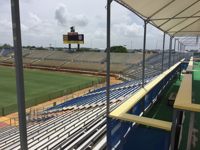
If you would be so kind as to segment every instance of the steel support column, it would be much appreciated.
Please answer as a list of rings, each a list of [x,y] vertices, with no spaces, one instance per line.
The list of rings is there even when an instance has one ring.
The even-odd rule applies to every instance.
[[[144,31],[143,44],[143,57],[142,70],[142,87],[144,87],[144,86],[145,82],[144,84],[145,76],[145,58],[146,44],[146,36],[147,22],[148,21],[144,20]]]
[[[111,148],[111,130],[109,114],[110,112],[110,33],[111,11],[111,4],[112,0],[107,0],[107,44],[106,51],[107,55],[106,60],[107,64],[106,69],[107,67],[106,72],[106,108],[107,124],[107,150],[111,150],[112,146]]]
[[[174,51],[173,60],[173,64],[174,64],[176,60],[175,61],[176,48],[176,39],[174,37]]]
[[[165,39],[166,33],[164,31],[163,38],[163,43],[162,56],[162,63],[161,70],[163,73],[164,69],[164,55],[165,43]]]
[[[182,43],[180,43],[180,59],[182,59],[182,51],[181,53],[182,49]]]
[[[180,61],[180,42],[178,40],[178,61]]]
[[[171,57],[172,45],[172,41],[173,37],[171,36],[170,36],[169,49],[169,59],[168,68],[172,67],[171,66]]]
[[[23,68],[22,57],[22,53],[21,34],[20,19],[19,4],[19,0],[11,0],[11,6],[12,20],[13,38],[14,49],[16,69],[16,85],[17,97],[18,109],[19,125],[20,139],[21,149],[23,150],[27,150],[27,138],[26,119],[25,102],[24,85]]]
[[[190,112],[190,116],[189,127],[188,135],[187,144],[187,148],[185,149],[190,150],[191,148],[192,143],[191,145],[192,142],[192,135],[194,126],[195,118],[195,112]]]
[[[170,144],[171,142],[170,149],[171,150],[177,150],[178,148],[179,137],[180,133],[178,129],[182,123],[181,124],[182,118],[182,114],[180,110],[174,109],[173,112],[172,124],[171,135]]]

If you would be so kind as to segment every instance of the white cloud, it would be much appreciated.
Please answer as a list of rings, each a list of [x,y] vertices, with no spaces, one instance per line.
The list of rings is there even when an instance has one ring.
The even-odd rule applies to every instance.
[[[57,21],[59,25],[65,26],[69,25],[67,26],[75,26],[84,27],[88,25],[88,20],[86,16],[87,15],[79,14],[70,13],[67,8],[66,5],[62,4],[61,4],[56,8],[55,13],[55,18]]]
[[[68,15],[67,8],[65,5],[61,4],[60,3],[59,7],[56,8],[55,13],[55,19],[57,20],[58,24],[62,25],[66,25],[67,23],[67,19]]]
[[[22,32],[25,31],[27,31],[29,29],[26,25],[22,24],[21,23],[21,28]]]
[[[40,1],[34,0],[21,0],[20,5],[22,40],[23,44],[26,45],[49,46],[50,43],[57,46],[64,46],[62,39],[62,35],[68,32],[70,26],[76,26],[76,31],[85,35],[85,42],[84,47],[88,46],[105,48],[106,44],[106,0],[87,0],[87,2],[83,2],[82,0],[59,0],[59,4],[57,0],[44,0]],[[112,17],[111,21],[112,25],[111,32],[111,43],[115,45],[126,45],[129,49],[131,46],[131,40],[132,42],[133,48],[141,48],[143,39],[143,21],[134,15],[134,14],[123,7],[116,3],[112,3]],[[10,2],[6,0],[0,0],[0,36],[0,43],[12,43],[12,36]],[[151,27],[148,26],[147,38],[147,42],[152,41],[148,44],[151,48],[155,40],[156,39],[161,38],[160,33]]]
[[[70,18],[73,25],[74,23],[77,27],[78,26],[82,27],[87,26],[88,22],[88,20],[86,16],[82,14],[78,14],[78,15],[73,16],[75,17]]]
[[[94,32],[94,38],[97,39],[105,39],[106,38],[106,34],[105,31],[101,30],[98,30]]]
[[[113,31],[114,29],[117,33],[118,34],[122,36],[129,37],[138,36],[142,36],[143,34],[143,28],[142,26],[135,23],[129,24],[127,24],[123,22],[123,23],[116,24],[112,27],[114,28]]]
[[[31,12],[29,14],[31,23],[34,25],[40,24],[42,21],[41,20],[35,13]]]
[[[2,19],[1,21],[0,19],[0,23],[1,29],[5,28],[6,29],[11,29],[11,22],[10,21],[6,19]]]

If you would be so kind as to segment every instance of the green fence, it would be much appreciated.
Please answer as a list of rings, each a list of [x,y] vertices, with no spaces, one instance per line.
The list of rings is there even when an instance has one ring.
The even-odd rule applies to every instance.
[[[26,108],[28,108],[47,101],[59,97],[78,91],[85,88],[90,87],[96,84],[98,84],[104,82],[105,82],[105,78],[98,78],[100,79],[90,82],[86,82],[82,84],[78,85],[80,86],[76,86],[66,89],[58,90],[43,96],[31,98],[32,99],[27,99],[26,102]],[[0,116],[3,116],[8,114],[13,113],[18,111],[18,107],[17,104],[11,104],[13,105],[9,105],[5,107],[0,107]]]

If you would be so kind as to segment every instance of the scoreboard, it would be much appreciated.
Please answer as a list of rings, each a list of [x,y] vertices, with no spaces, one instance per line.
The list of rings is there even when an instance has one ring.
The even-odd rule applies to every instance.
[[[68,32],[68,34],[67,35],[63,35],[63,43],[66,44],[84,44],[84,35],[82,34],[78,34],[78,32]]]

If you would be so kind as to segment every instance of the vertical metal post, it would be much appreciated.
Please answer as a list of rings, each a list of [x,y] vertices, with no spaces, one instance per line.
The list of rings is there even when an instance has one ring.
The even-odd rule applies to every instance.
[[[172,41],[173,37],[171,36],[170,36],[169,49],[169,59],[168,68],[170,68],[171,64],[171,55],[172,45]]]
[[[162,66],[161,70],[163,73],[164,69],[164,55],[165,43],[165,39],[166,33],[164,31],[163,38],[163,43],[162,56],[162,64],[161,68]]]
[[[190,117],[189,128],[188,135],[187,144],[187,148],[185,149],[190,150],[191,149],[192,137],[193,128],[194,128],[195,114],[194,112],[190,112]]]
[[[174,39],[174,52],[176,49],[176,39]]]
[[[107,124],[107,150],[111,150],[112,146],[111,148],[111,133],[110,120],[109,116],[110,110],[110,33],[111,11],[111,4],[112,0],[107,0],[107,44],[106,51],[107,55],[106,60],[107,64],[106,69],[107,67],[106,74],[106,108]]]
[[[180,110],[174,109],[173,112],[172,124],[171,135],[170,144],[171,142],[170,148],[171,146],[170,150],[177,150],[178,148],[178,144],[177,144],[179,141],[179,134],[181,133],[177,132],[177,126],[182,122],[179,122],[181,115],[181,114]]]
[[[178,59],[180,62],[180,42],[178,40]]]
[[[178,40],[174,39],[174,58],[175,56],[174,61],[177,62],[176,57],[176,41]]]
[[[182,49],[182,43],[180,43],[180,57],[182,60],[182,51],[181,53]]]
[[[19,0],[11,0],[11,7],[12,19],[13,37],[14,48],[16,69],[16,85],[17,95],[18,111],[19,123],[20,139],[21,149],[23,150],[27,150],[27,137],[26,120],[25,103],[24,84],[23,70],[22,55],[21,35],[20,19],[19,4]]]
[[[179,49],[180,47],[179,51],[180,55],[180,60],[181,58],[181,44],[180,42],[180,46]]]
[[[174,37],[174,47],[173,52],[174,50],[173,55],[173,65],[175,62],[175,56],[176,52],[175,54],[176,44],[176,39]]]
[[[144,20],[144,31],[143,44],[143,57],[142,70],[142,87],[144,87],[145,73],[145,58],[146,44],[146,34],[147,22],[148,21]]]

